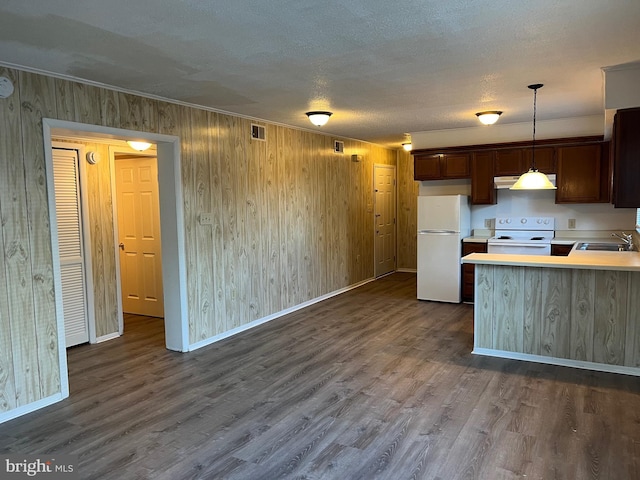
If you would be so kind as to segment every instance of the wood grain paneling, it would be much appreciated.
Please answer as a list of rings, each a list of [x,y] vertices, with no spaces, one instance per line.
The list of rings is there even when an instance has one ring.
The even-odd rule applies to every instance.
[[[22,142],[24,165],[24,178],[27,190],[28,227],[31,234],[29,240],[35,323],[35,345],[37,349],[37,356],[40,391],[37,396],[48,397],[60,390],[60,375],[58,365],[58,344],[56,319],[49,313],[55,311],[55,299],[50,236],[35,233],[43,226],[49,229],[49,213],[43,141],[42,118],[55,116],[55,86],[53,78],[20,71],[19,77],[20,83],[21,119],[23,139],[29,139]]]
[[[0,73],[14,80],[17,89],[9,99],[0,99],[1,128],[0,203],[3,243],[2,268],[5,275],[7,306],[1,310],[3,341],[10,338],[11,350],[3,349],[0,360],[0,395],[5,409],[11,409],[59,391],[56,324],[44,165],[42,116],[119,128],[175,135],[180,138],[187,283],[187,306],[189,318],[189,342],[196,343],[258,319],[373,277],[373,163],[396,164],[397,152],[363,142],[344,139],[348,154],[338,155],[332,152],[333,138],[322,134],[267,124],[267,142],[251,140],[249,119],[177,105],[84,84],[3,68]],[[118,321],[111,201],[109,162],[102,161],[87,172],[96,304],[96,335],[116,333]],[[198,214],[212,213],[213,225],[199,225]],[[407,227],[409,239],[402,244],[413,245],[415,229]],[[351,162],[352,153],[363,155],[362,162]],[[106,144],[96,143],[92,148],[102,151]]]
[[[419,183],[414,180],[413,163],[411,154],[403,149],[397,151],[397,192],[398,196],[397,211],[397,243],[398,247],[397,266],[400,269],[417,269],[417,198],[419,191]]]
[[[493,348],[494,324],[494,298],[493,294],[494,288],[494,267],[485,265],[477,265],[475,271],[476,278],[475,283],[476,300],[475,305],[475,322],[474,341],[476,347],[487,348]]]
[[[640,277],[640,273],[634,272],[629,274],[629,290],[626,328],[625,359],[624,364],[628,366],[640,367]]]
[[[541,301],[542,295],[542,269],[538,268],[528,268],[523,274],[523,296],[524,300],[523,311],[523,352],[533,354],[540,354],[541,343],[542,309],[542,305]]]
[[[494,270],[494,297],[493,348],[498,350],[519,351],[523,350],[523,341],[524,335],[523,328],[524,304],[522,300],[524,293],[522,289],[524,282],[524,269],[520,267],[505,267]]]
[[[640,366],[640,338],[638,325],[640,294],[640,273],[617,271],[550,268],[534,268],[476,264],[475,347],[593,363],[596,370],[599,365],[616,365],[636,368]],[[519,344],[522,331],[523,343]]]
[[[629,272],[597,271],[595,278],[595,298],[597,299],[595,307],[593,356],[595,361],[599,363],[622,365],[624,360],[624,353],[627,307],[628,281]]]
[[[571,270],[559,269],[542,269],[542,310],[541,347],[540,354],[553,357],[563,357],[569,350],[570,312],[570,298]]]
[[[1,73],[12,81],[16,87],[12,96],[2,101],[2,126],[3,130],[2,153],[2,174],[0,178],[4,185],[0,188],[2,215],[2,233],[4,237],[4,250],[3,254],[9,303],[10,343],[13,373],[15,382],[5,396],[13,396],[12,405],[21,406],[41,398],[39,386],[37,337],[33,288],[35,281],[32,271],[34,261],[31,256],[27,193],[28,187],[25,182],[25,177],[28,166],[25,161],[22,149],[21,100],[21,92],[18,72],[6,69],[0,69]],[[32,234],[38,234],[38,225]],[[46,330],[41,333],[46,336]]]
[[[571,326],[570,352],[571,357],[578,360],[593,361],[593,342],[595,307],[595,271],[591,270],[577,270],[573,273],[572,280],[572,296],[571,301],[572,305],[570,322]]]

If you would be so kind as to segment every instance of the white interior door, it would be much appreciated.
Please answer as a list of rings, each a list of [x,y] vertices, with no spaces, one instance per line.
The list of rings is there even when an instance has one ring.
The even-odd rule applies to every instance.
[[[160,224],[157,172],[157,160],[153,157],[139,157],[132,159],[115,159],[116,194],[120,256],[121,283],[123,312],[158,317],[164,317],[161,253]]]
[[[375,221],[375,276],[377,277],[394,271],[396,267],[396,171],[394,166],[388,165],[374,165]]]
[[[84,261],[84,248],[82,232],[82,221],[79,173],[79,160],[77,150],[53,148],[52,153],[56,212],[62,286],[62,292],[66,347],[88,342],[89,338],[87,307],[86,272]]]

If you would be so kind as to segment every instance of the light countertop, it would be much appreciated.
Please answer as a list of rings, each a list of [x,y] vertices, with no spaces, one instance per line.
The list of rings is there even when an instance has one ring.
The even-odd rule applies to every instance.
[[[489,236],[485,236],[473,235],[474,236],[470,236],[463,239],[463,242],[470,243],[487,243],[487,242],[490,237]]]
[[[494,265],[539,267],[554,268],[631,271],[640,271],[640,252],[612,252],[590,251],[572,251],[569,256],[549,256],[505,254],[472,253],[462,258],[462,263]]]

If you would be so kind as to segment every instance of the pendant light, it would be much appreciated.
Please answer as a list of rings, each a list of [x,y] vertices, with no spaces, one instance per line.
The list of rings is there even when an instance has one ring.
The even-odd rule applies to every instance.
[[[514,190],[533,190],[554,189],[558,188],[553,185],[545,174],[537,170],[535,163],[535,145],[536,123],[537,90],[543,86],[543,84],[534,84],[527,86],[534,91],[533,114],[533,135],[531,155],[531,165],[529,171],[521,175],[515,184],[509,189]]]

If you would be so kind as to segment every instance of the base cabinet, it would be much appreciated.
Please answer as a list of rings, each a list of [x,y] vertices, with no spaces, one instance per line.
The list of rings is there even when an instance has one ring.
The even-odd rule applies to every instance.
[[[571,251],[574,245],[553,244],[551,246],[551,255],[554,256],[568,256]]]
[[[462,264],[462,301],[466,303],[473,303],[474,299],[474,285],[475,265],[471,264]],[[464,256],[473,253],[487,253],[487,246],[486,242],[463,242],[462,249],[462,255]]]

